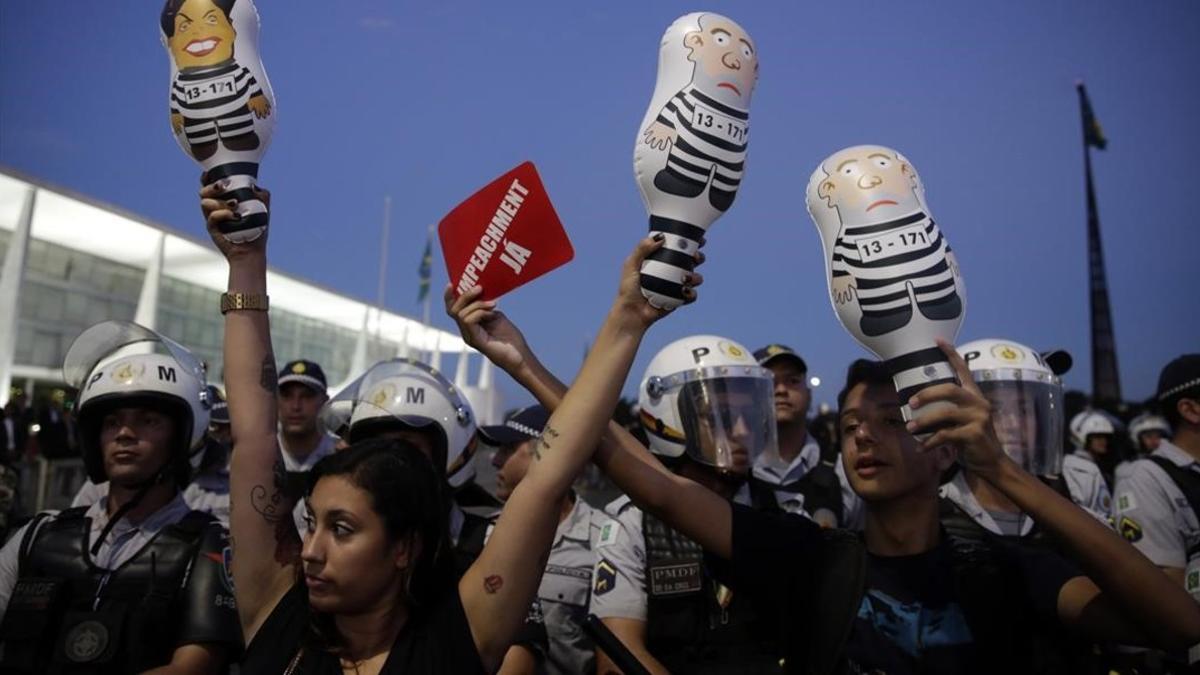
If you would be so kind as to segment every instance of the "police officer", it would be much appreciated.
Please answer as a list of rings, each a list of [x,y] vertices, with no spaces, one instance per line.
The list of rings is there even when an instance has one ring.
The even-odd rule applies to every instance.
[[[549,645],[544,671],[553,675],[570,675],[595,672],[594,646],[583,629],[588,610],[593,568],[597,561],[595,548],[603,528],[610,519],[601,511],[594,509],[572,491],[562,500],[559,523],[538,592]],[[533,446],[549,418],[549,413],[539,404],[516,411],[501,425],[479,427],[479,435],[485,443],[498,447],[491,463],[496,467],[497,497],[506,501],[522,480],[534,459]]]
[[[320,423],[320,412],[328,399],[326,375],[320,365],[310,360],[300,359],[286,363],[278,373],[278,440],[283,464],[287,477],[286,488],[289,494],[298,498],[304,491],[305,475],[320,459],[334,452],[336,439],[325,432]],[[304,527],[302,504],[298,503],[293,515],[298,531],[303,533]]]
[[[190,510],[180,492],[199,463],[210,412],[202,364],[183,347],[132,322],[109,321],[89,328],[74,342],[64,362],[64,379],[79,390],[78,419],[85,468],[93,483],[108,481],[108,495],[90,506],[39,514],[0,551],[1,671],[8,673],[131,673],[168,665],[180,671],[218,673],[240,647],[241,635],[229,577],[229,547],[225,529],[210,515]],[[145,353],[146,342],[166,353]],[[136,343],[139,353],[117,351]]]
[[[229,466],[232,443],[232,436],[227,402],[222,392],[215,385],[209,384],[207,388],[211,406],[209,423],[202,460],[197,474],[184,491],[184,498],[192,509],[212,514],[227,528],[229,523]]]
[[[836,447],[831,445],[821,445],[815,435],[809,433],[807,415],[811,401],[806,362],[789,347],[779,344],[771,344],[754,352],[755,360],[774,374],[774,400],[778,439],[778,453],[763,453],[753,467],[752,484],[772,490],[782,510],[804,515],[827,527],[861,528],[861,502],[849,487]]]
[[[771,643],[774,633],[744,600],[716,582],[704,565],[701,547],[622,497],[606,507],[613,520],[604,527],[597,549],[599,557],[594,573],[591,611],[653,672],[704,673],[735,673],[779,672],[779,659]],[[730,339],[705,335],[681,339],[662,349],[650,362],[639,388],[640,416],[653,453],[673,470],[698,482],[727,499],[779,511],[774,491],[750,491],[747,481],[752,465],[764,453],[777,453],[774,396],[775,381],[771,371],[759,366],[748,350]],[[613,670],[606,657],[598,657],[599,673]]]
[[[1114,444],[1118,422],[1108,414],[1096,409],[1087,409],[1073,416],[1068,429],[1074,450],[1063,459],[1063,474],[1074,501],[1090,512],[1106,516],[1111,512],[1112,502],[1109,480],[1103,467],[1116,468],[1115,454],[1117,450]]]
[[[207,390],[211,408],[208,429],[204,439],[199,468],[183,493],[184,499],[192,509],[209,513],[218,519],[224,527],[228,528],[229,508],[229,454],[232,442],[227,403],[219,388],[209,383]],[[96,484],[89,479],[85,481],[73,499],[71,507],[87,507],[108,497],[108,482]]]
[[[1064,496],[1070,496],[1062,474],[1063,391],[1061,377],[1072,366],[1072,359],[1066,351],[1041,353],[1014,341],[1002,339],[983,339],[964,344],[957,349],[966,362],[976,383],[991,405],[996,432],[1006,454],[1026,471],[1040,478]],[[940,488],[943,524],[953,533],[969,538],[976,538],[980,529],[996,536],[1016,538],[1032,537],[1038,534],[1036,524],[1009,500],[980,478],[955,468],[953,478]],[[1105,521],[1108,514],[1098,513],[1097,517]]]
[[[978,388],[991,405],[993,426],[1005,454],[1024,470],[1048,485],[1061,495],[1070,499],[1069,491],[1061,475],[1064,415],[1062,410],[1063,390],[1060,376],[1069,371],[1073,361],[1068,353],[1060,350],[1041,353],[1014,341],[1003,339],[981,339],[959,346],[958,351],[965,361]],[[996,537],[1033,548],[1058,546],[1035,521],[991,484],[956,464],[951,470],[953,477],[940,488],[939,510],[941,523],[948,535],[961,546],[978,543]],[[1030,648],[1037,654],[1032,660],[1037,673],[1095,673],[1097,664],[1093,646],[1056,626],[1044,625],[1030,632]],[[1091,514],[1107,524],[1107,514]]]
[[[1181,584],[1200,602],[1200,443],[1200,354],[1186,354],[1172,361],[1162,369],[1155,397],[1174,432],[1170,439],[1162,439],[1157,449],[1147,456],[1134,461],[1128,473],[1119,477],[1116,484],[1113,516],[1119,532],[1172,579]],[[1188,672],[1188,662],[1194,668],[1200,661],[1200,650],[1194,647],[1189,654],[1169,654],[1160,666],[1164,672]],[[1142,659],[1155,659],[1155,654],[1141,654]]]
[[[1138,456],[1149,455],[1157,450],[1162,441],[1172,439],[1172,433],[1170,425],[1163,416],[1149,412],[1144,412],[1131,420],[1129,426],[1130,439]]]

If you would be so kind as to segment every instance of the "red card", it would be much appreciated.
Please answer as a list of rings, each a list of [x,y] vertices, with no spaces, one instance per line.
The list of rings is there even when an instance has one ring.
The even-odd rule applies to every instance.
[[[570,261],[574,255],[572,246],[532,162],[525,162],[481,189],[454,209],[439,222],[438,233],[450,280],[458,296],[478,284],[484,288],[482,299],[494,299]]]

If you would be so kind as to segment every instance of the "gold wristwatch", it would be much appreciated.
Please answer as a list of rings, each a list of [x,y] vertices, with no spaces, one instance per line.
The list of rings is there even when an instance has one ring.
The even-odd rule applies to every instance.
[[[222,315],[232,310],[243,310],[268,311],[269,307],[269,298],[267,294],[251,293],[229,292],[222,294],[220,300],[220,308]]]

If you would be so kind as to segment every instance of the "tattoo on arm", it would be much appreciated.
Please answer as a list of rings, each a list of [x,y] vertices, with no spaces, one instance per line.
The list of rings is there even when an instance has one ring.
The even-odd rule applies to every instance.
[[[493,574],[486,577],[483,582],[485,591],[489,594],[494,594],[502,588],[504,581],[502,576]]]
[[[287,478],[282,459],[277,459],[274,468],[274,484],[272,490],[261,484],[251,488],[250,499],[252,507],[267,523],[274,525],[276,545],[275,559],[282,564],[293,561],[299,553],[300,541],[291,514],[291,508],[294,502],[287,494],[286,489]]]
[[[260,386],[269,393],[273,394],[277,393],[278,378],[275,361],[274,357],[272,353],[267,353],[264,357],[261,367],[260,374]]]
[[[549,450],[551,446],[551,440],[555,439],[559,436],[559,432],[552,427],[547,425],[541,434],[535,440],[532,446],[533,453],[536,459],[541,460],[543,452]]]

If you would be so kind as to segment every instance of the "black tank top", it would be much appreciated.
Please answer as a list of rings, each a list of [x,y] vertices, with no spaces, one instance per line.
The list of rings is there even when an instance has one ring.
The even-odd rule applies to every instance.
[[[397,637],[380,675],[393,675],[417,673],[436,675],[485,674],[455,583],[433,603],[425,615],[413,617]],[[311,616],[306,587],[299,581],[283,596],[247,648],[240,672],[261,675],[342,675],[338,657],[308,645]]]

